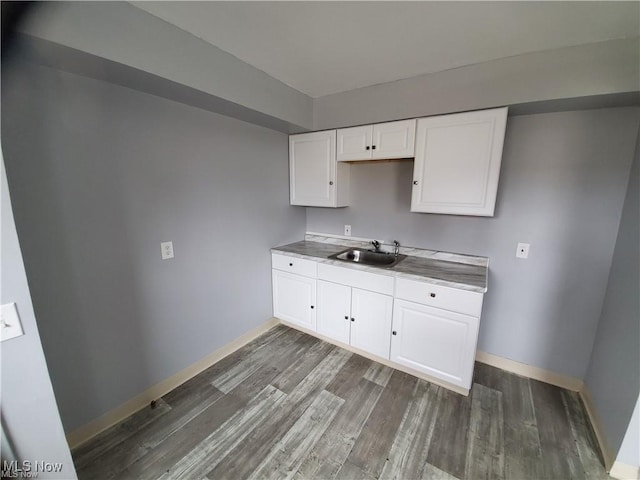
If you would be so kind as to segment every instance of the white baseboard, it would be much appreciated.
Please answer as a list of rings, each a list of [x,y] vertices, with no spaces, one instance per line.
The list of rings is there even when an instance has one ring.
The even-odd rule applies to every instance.
[[[573,391],[578,392],[582,391],[584,383],[582,380],[566,375],[544,369],[512,360],[482,351],[477,351],[476,356],[476,361],[489,365],[523,376],[561,387]]]
[[[272,318],[258,326],[172,376],[160,382],[119,406],[66,435],[67,441],[71,449],[75,448],[89,440],[101,432],[123,420],[139,410],[149,405],[152,400],[156,400],[197,375],[228,355],[237,350],[274,326],[278,324],[278,319]]]
[[[619,462],[614,462],[609,474],[612,477],[619,480],[636,480],[640,479],[640,467],[636,466],[629,465]]]
[[[586,409],[590,421],[593,428],[602,453],[606,470],[611,471],[614,465],[615,455],[604,434],[603,425],[596,411],[591,395],[585,385],[581,391],[580,394]],[[612,473],[611,476],[615,476]]]

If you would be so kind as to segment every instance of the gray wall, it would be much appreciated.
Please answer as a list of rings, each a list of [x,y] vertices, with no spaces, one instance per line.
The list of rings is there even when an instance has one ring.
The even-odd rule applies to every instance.
[[[558,110],[552,100],[580,97],[593,97],[619,94],[625,92],[637,92],[640,84],[639,51],[638,37],[520,55],[358,89],[314,99],[314,129],[326,129],[485,108],[548,101],[547,111]]]
[[[157,94],[165,91],[171,98],[193,96],[200,92],[304,128],[312,128],[312,114],[313,102],[311,98],[228,53],[181,29],[126,2],[37,2],[28,22],[21,27],[22,32],[66,49],[47,48],[44,54],[64,57],[48,61],[62,61],[67,68],[76,67],[89,74],[111,78],[118,77],[120,82],[130,83],[145,89],[145,82]],[[73,51],[86,53],[106,61],[104,68],[99,63],[90,67],[85,64],[92,61],[84,57],[74,58]],[[136,71],[158,77],[140,82]],[[187,93],[175,93],[176,87],[181,87]],[[197,100],[205,104],[211,102],[201,97]],[[164,82],[160,85],[158,79],[164,79],[174,83]]]
[[[342,209],[307,208],[307,231],[342,234],[344,224],[352,224],[352,236],[398,240],[403,245],[488,256],[490,260],[489,290],[486,296],[480,329],[479,350],[579,378],[585,375],[603,301],[634,149],[640,111],[635,107],[509,117],[495,217],[489,218],[409,213],[413,161],[359,164],[351,166],[351,201],[349,207]],[[520,241],[531,243],[529,260],[515,259],[516,244]]]
[[[272,317],[269,247],[301,239],[305,229],[305,210],[288,205],[287,135],[118,86],[43,67],[24,65],[2,70],[2,138],[9,180],[14,198],[15,217],[44,347],[66,431],[73,430],[198,360]],[[174,241],[175,259],[161,262],[160,241]]]
[[[63,463],[63,469],[56,474],[43,472],[39,473],[38,478],[76,478],[74,467],[65,438],[44,355],[37,326],[14,221],[3,160],[0,166],[0,217],[1,223],[0,304],[16,303],[25,335],[4,341],[0,346],[0,354],[2,369],[0,388],[2,403],[2,460],[31,461],[33,466],[36,461]],[[7,451],[9,445],[12,451]]]
[[[640,291],[640,235],[639,231],[640,215],[640,196],[639,192],[640,164],[640,136],[635,153],[635,158],[626,196],[607,287],[594,347],[585,381],[604,428],[607,439],[613,452],[617,452],[621,444],[640,391],[640,308],[638,295]],[[636,453],[638,450],[638,440],[636,436]]]
[[[636,402],[634,410],[621,446],[615,461],[628,465],[640,467],[640,395]]]
[[[302,129],[322,129],[498,106],[580,97],[593,97],[637,91],[640,79],[638,38],[616,40],[526,54],[363,88],[313,99],[200,39],[126,2],[40,2],[36,13],[21,31],[41,41],[33,48],[63,69],[120,83],[191,104],[198,102],[223,113],[277,128],[298,131]]]

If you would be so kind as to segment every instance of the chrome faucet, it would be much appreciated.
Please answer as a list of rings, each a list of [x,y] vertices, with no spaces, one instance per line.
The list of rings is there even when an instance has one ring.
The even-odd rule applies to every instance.
[[[400,245],[398,241],[394,240],[393,242],[394,246],[394,255],[397,257],[399,255]]]
[[[380,250],[380,242],[376,240],[373,240],[370,242],[374,248],[374,252],[379,252]]]

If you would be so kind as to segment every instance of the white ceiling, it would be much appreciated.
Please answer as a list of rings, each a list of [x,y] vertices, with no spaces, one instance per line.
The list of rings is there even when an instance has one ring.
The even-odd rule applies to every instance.
[[[168,2],[131,2],[136,6],[179,27],[233,55],[307,95],[317,97],[371,85],[527,53],[639,35],[640,2],[338,2]]]

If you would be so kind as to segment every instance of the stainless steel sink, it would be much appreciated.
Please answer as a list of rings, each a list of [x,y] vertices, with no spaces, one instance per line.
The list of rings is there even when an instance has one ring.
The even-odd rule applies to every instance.
[[[327,257],[329,258],[351,263],[391,268],[406,258],[406,255],[395,255],[391,253],[379,252],[356,248],[350,248]]]

